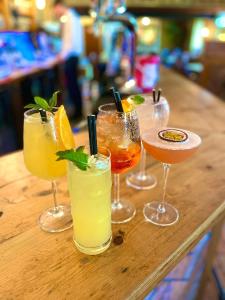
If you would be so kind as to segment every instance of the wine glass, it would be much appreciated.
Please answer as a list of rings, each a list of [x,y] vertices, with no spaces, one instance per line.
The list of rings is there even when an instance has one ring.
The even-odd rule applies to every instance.
[[[154,102],[151,94],[144,94],[140,95],[146,100],[143,104],[137,106],[136,109],[138,116],[140,128],[141,136],[149,130],[150,128],[167,126],[170,111],[168,102],[165,97],[160,97],[159,102]],[[146,172],[146,152],[142,144],[142,150],[141,154],[140,167],[137,172],[128,174],[126,181],[127,185],[133,188],[140,190],[147,190],[155,187],[157,183],[157,180],[155,176],[151,174]],[[131,99],[134,96],[130,96]]]
[[[162,162],[164,170],[164,175],[163,196],[161,201],[153,201],[148,203],[144,206],[143,213],[146,220],[156,225],[165,226],[173,225],[178,221],[179,217],[179,213],[177,209],[170,204],[165,201],[167,183],[169,172],[171,165],[182,162],[193,155],[200,145],[201,143],[201,138],[196,134],[192,132],[182,129],[174,128],[156,128],[154,129],[150,129],[148,133],[145,133],[142,137],[144,146],[148,153],[149,153],[156,159],[161,162]]]
[[[141,149],[140,134],[137,114],[135,110],[126,113],[124,112],[118,112],[114,103],[109,103],[99,107],[99,111],[97,119],[97,128],[98,144],[109,149],[111,153],[111,169],[114,176],[114,192],[112,204],[112,223],[124,223],[129,221],[135,216],[136,210],[134,205],[126,199],[120,199],[120,181],[119,174],[126,172],[136,166],[140,158]]]
[[[47,121],[43,122],[39,110],[31,109],[24,113],[24,161],[26,166],[30,173],[40,178],[51,181],[54,205],[55,206],[48,209],[42,213],[39,219],[39,225],[44,231],[51,232],[60,232],[72,227],[72,219],[70,210],[70,206],[62,205],[57,205],[56,194],[56,179],[66,175],[67,165],[65,161],[56,161],[57,157],[55,152],[63,150],[61,142],[59,138],[59,134],[56,127],[55,114],[51,113],[47,113]],[[67,130],[71,130],[70,126]],[[58,111],[56,107],[55,112]],[[71,135],[71,132],[67,133]]]

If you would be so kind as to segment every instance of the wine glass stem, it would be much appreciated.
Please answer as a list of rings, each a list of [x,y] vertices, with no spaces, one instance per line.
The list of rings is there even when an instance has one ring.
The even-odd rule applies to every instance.
[[[162,204],[161,202],[158,209],[160,213],[165,213],[166,210],[164,205],[165,201],[166,192],[167,184],[168,177],[170,169],[170,164],[163,163],[164,175],[164,180],[163,191],[163,195]]]
[[[119,174],[114,174],[114,203],[117,204],[120,202],[120,178]]]
[[[56,197],[57,188],[56,183],[57,182],[53,181],[51,182],[52,186],[52,192],[53,194],[54,208],[56,212],[58,209],[58,207]]]
[[[143,146],[142,144],[141,160],[140,161],[140,177],[142,177],[142,178],[146,176],[146,151]]]

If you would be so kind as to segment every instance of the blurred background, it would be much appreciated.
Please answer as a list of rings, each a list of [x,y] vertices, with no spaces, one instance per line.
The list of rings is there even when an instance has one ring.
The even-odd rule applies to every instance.
[[[49,99],[54,90],[61,90],[60,101],[64,103],[76,132],[82,128],[84,118],[88,113],[96,111],[96,107],[110,97],[108,90],[110,86],[114,85],[118,87],[124,96],[131,93],[150,92],[160,79],[160,66],[172,69],[209,90],[225,101],[225,1],[221,0],[145,0],[139,1],[109,0],[105,1],[69,0],[65,1],[66,9],[74,9],[77,19],[81,24],[82,50],[77,54],[78,64],[75,76],[82,99],[82,106],[73,99],[69,79],[74,76],[67,75],[65,65],[69,58],[60,54],[63,46],[63,27],[67,22],[67,15],[57,14],[55,1],[45,0],[1,0],[0,7],[0,155],[22,148],[22,134],[24,105],[31,102],[35,94]],[[76,29],[73,34],[76,40]]]

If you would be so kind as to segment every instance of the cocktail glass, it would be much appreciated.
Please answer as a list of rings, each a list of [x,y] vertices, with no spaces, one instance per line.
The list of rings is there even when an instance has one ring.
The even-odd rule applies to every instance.
[[[179,163],[183,161],[192,156],[201,144],[201,138],[196,134],[186,130],[174,128],[165,128],[157,129],[155,128],[150,130],[142,136],[144,146],[147,152],[151,154],[154,158],[161,162],[162,162],[164,170],[164,177],[163,194],[162,201],[156,201],[148,203],[144,206],[143,212],[146,220],[154,224],[162,226],[167,226],[172,225],[178,221],[179,215],[178,210],[171,205],[165,202],[167,181],[170,168],[171,164]]]
[[[165,97],[160,97],[159,102],[154,103],[153,98],[151,94],[144,94],[140,95],[146,100],[143,104],[137,106],[136,109],[138,116],[141,135],[148,133],[149,129],[154,128],[158,128],[167,126],[170,111],[168,102]],[[147,190],[155,187],[157,183],[156,177],[152,174],[146,172],[146,151],[142,144],[142,150],[141,154],[140,167],[138,172],[128,174],[126,181],[127,185],[139,190]],[[130,96],[131,98],[134,96]]]
[[[99,106],[99,111],[97,121],[97,128],[98,144],[109,149],[111,153],[111,169],[114,176],[114,192],[112,204],[112,223],[124,223],[129,221],[135,216],[136,210],[134,204],[125,199],[120,199],[120,181],[119,174],[126,172],[136,166],[140,158],[141,149],[140,134],[137,114],[134,110],[126,113],[117,112],[115,105],[116,104],[111,103]]]
[[[68,177],[70,198],[71,200],[71,209],[73,220],[74,243],[81,252],[91,255],[99,254],[106,250],[109,247],[111,240],[111,188],[112,184],[111,179],[111,170],[110,153],[107,149],[99,148],[98,151],[99,153],[95,155],[90,167],[85,171],[80,169],[71,162],[69,162]]]
[[[24,161],[27,168],[31,174],[51,182],[54,203],[54,207],[48,209],[42,213],[39,219],[39,225],[44,231],[51,232],[60,232],[72,227],[72,219],[70,210],[70,206],[57,204],[56,195],[56,180],[66,175],[67,165],[65,161],[57,161],[56,151],[64,150],[59,140],[55,120],[55,115],[51,113],[48,113],[48,121],[43,123],[38,110],[31,109],[25,112],[24,117]],[[56,113],[57,108],[55,110]]]

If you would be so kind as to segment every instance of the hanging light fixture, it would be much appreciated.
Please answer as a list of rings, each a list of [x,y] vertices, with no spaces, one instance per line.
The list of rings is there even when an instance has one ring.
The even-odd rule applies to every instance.
[[[142,25],[145,26],[149,26],[151,22],[151,19],[148,17],[143,17],[141,20]]]
[[[222,12],[218,14],[215,19],[215,23],[218,28],[225,28],[225,12]]]
[[[46,0],[36,0],[36,5],[37,9],[42,10],[44,10],[46,6]]]

